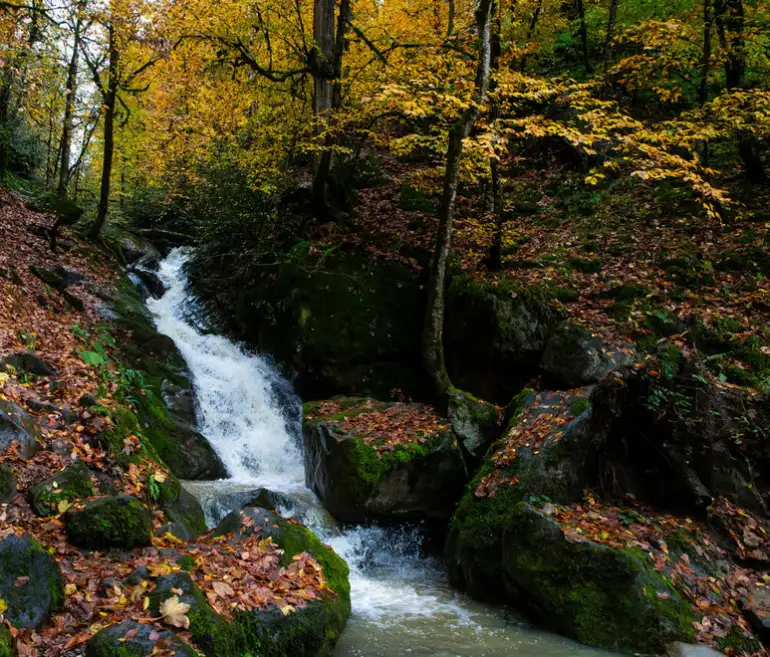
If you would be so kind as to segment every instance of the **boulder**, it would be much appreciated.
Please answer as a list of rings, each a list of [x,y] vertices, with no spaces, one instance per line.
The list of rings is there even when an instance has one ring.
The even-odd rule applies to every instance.
[[[490,444],[498,438],[500,430],[500,419],[497,407],[487,402],[475,398],[469,393],[455,389],[451,389],[449,395],[448,416],[455,434],[464,452],[470,456],[472,461],[476,461],[484,456]]]
[[[303,431],[306,483],[318,496],[332,515],[342,522],[355,522],[399,520],[445,520],[449,518],[467,483],[467,477],[462,455],[455,436],[451,429],[441,429],[425,440],[414,435],[411,442],[401,442],[390,449],[380,451],[372,444],[367,444],[364,436],[342,430],[335,419],[318,417],[312,420],[305,419]],[[379,403],[385,409],[391,405]],[[357,409],[351,408],[349,412],[355,414]]]
[[[5,618],[16,628],[37,628],[55,611],[60,607],[64,599],[64,586],[59,566],[53,556],[39,544],[31,534],[26,533],[20,536],[12,535],[0,541],[0,597],[8,607],[4,614]]]
[[[175,476],[169,475],[159,486],[159,503],[169,524],[164,530],[169,532],[181,539],[189,541],[199,536],[207,531],[205,516],[198,499],[186,490]]]
[[[169,422],[147,429],[145,433],[155,449],[174,475],[181,479],[188,480],[215,480],[227,477],[227,471],[222,460],[211,445],[202,434],[192,427],[183,423],[175,423],[169,417]]]
[[[130,496],[112,496],[89,501],[70,510],[64,515],[68,539],[74,545],[88,549],[101,550],[113,548],[131,549],[151,544],[152,528],[152,519],[149,511],[137,498]]]
[[[508,286],[495,287],[484,281],[475,281],[465,276],[456,276],[450,283],[446,301],[445,347],[448,372],[457,386],[484,399],[505,403],[538,373],[538,365],[548,338],[558,320],[558,315],[543,296],[531,291],[518,290]]]
[[[450,580],[472,596],[484,599],[503,600],[507,598],[500,576],[502,568],[502,539],[509,512],[519,503],[533,497],[565,504],[580,500],[586,487],[595,483],[594,463],[604,441],[604,435],[593,430],[592,407],[585,391],[537,393],[525,390],[512,403],[506,412],[507,428],[501,440],[493,447],[455,512],[447,538],[445,554]]]
[[[678,595],[667,578],[656,572],[650,559],[638,548],[618,549],[567,536],[556,521],[524,502],[511,509],[506,519],[502,540],[502,580],[509,596],[547,627],[587,644],[610,649],[647,654],[659,654],[672,641],[692,642],[696,638],[693,622],[701,619],[693,613],[691,604]]]
[[[130,265],[144,258],[159,260],[163,259],[160,253],[149,241],[138,235],[134,234],[114,225],[106,225],[103,234],[103,240],[115,253],[126,265]]]
[[[150,657],[154,655],[162,654],[168,657],[199,657],[199,653],[184,643],[171,631],[133,621],[128,621],[99,631],[88,643],[85,653],[86,657]]]
[[[22,352],[3,357],[0,361],[0,365],[12,366],[19,372],[41,376],[52,376],[54,373],[53,369],[34,352]]]
[[[59,502],[71,502],[93,496],[95,492],[89,469],[83,462],[76,462],[50,478],[30,488],[28,494],[29,503],[38,515],[44,517],[60,514]]]
[[[16,478],[11,468],[8,464],[0,462],[0,504],[4,504],[10,502],[16,494]]]
[[[43,429],[28,413],[18,406],[6,400],[0,399],[0,452],[5,450],[12,441],[16,441],[21,445],[20,453],[25,458],[29,458],[40,449],[40,443],[45,442],[45,434]]]
[[[618,369],[633,362],[633,349],[629,347],[623,349],[608,346],[602,338],[593,334],[585,328],[569,323],[565,323],[556,329],[549,338],[540,365],[543,371],[552,382],[572,388],[599,382],[611,371]]]

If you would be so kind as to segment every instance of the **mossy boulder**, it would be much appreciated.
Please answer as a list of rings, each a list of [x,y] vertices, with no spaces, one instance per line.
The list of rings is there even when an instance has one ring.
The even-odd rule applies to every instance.
[[[40,376],[52,376],[54,373],[53,369],[38,355],[31,351],[29,352],[22,352],[3,357],[0,361],[0,371],[4,367],[11,366],[18,372]]]
[[[448,415],[454,432],[465,453],[474,461],[483,457],[490,444],[498,438],[500,430],[500,419],[497,406],[476,398],[469,393],[456,389],[451,389],[449,395]]]
[[[152,531],[152,519],[149,511],[136,497],[126,495],[105,497],[86,502],[82,505],[69,511],[64,515],[68,539],[74,545],[84,548],[98,550],[117,548],[129,549],[149,545],[151,541]]]
[[[98,632],[88,643],[86,649],[86,657],[149,657],[153,655],[162,654],[171,657],[198,657],[199,653],[184,643],[171,631],[159,629],[152,625],[148,625],[133,621],[128,621],[117,625],[113,625]]]
[[[513,508],[508,516],[502,539],[502,577],[509,596],[546,626],[589,645],[644,654],[660,654],[671,641],[693,642],[696,638],[693,622],[699,620],[690,603],[679,596],[668,579],[654,570],[651,560],[638,548],[616,549],[581,539],[570,539],[554,520],[523,502]]]
[[[452,583],[477,598],[503,602],[507,597],[500,576],[502,568],[502,539],[509,515],[518,504],[532,497],[567,504],[581,499],[584,489],[596,482],[595,462],[604,442],[604,434],[595,430],[592,405],[585,393],[525,391],[517,396],[506,411],[506,430],[502,437],[493,447],[459,504],[450,524],[445,551],[446,564]]]
[[[0,542],[0,597],[8,607],[4,614],[5,618],[16,628],[37,628],[55,611],[59,609],[64,599],[64,586],[59,566],[54,558],[31,534],[26,533],[20,536],[11,535]]]
[[[506,285],[494,286],[484,281],[475,281],[465,276],[456,276],[451,280],[446,299],[445,344],[447,367],[452,379],[459,387],[485,399],[504,403],[535,375],[549,336],[558,319],[558,314],[549,304],[549,297],[545,292],[534,290],[519,290]]]
[[[189,540],[196,538],[207,531],[207,526],[203,510],[197,498],[187,491],[175,476],[169,475],[159,486],[159,503],[169,524],[165,529],[180,539]]]
[[[386,451],[366,442],[366,436],[342,431],[336,421],[344,418],[345,412],[336,418],[320,417],[303,422],[306,483],[320,498],[327,510],[340,521],[351,522],[402,520],[445,520],[449,518],[467,483],[465,464],[455,435],[449,428],[443,429],[424,439],[414,435],[412,442],[401,440]],[[379,403],[384,409],[391,405]],[[356,413],[355,407],[346,412]]]
[[[227,471],[220,457],[204,436],[194,428],[186,424],[174,422],[171,417],[154,415],[154,423],[145,433],[162,460],[178,478],[188,480],[215,480],[227,477]]]
[[[90,471],[84,463],[76,462],[50,478],[30,488],[28,495],[29,502],[36,514],[45,517],[59,514],[59,503],[63,501],[72,502],[93,496],[95,492]]]
[[[16,478],[11,468],[8,464],[0,462],[0,504],[4,504],[10,502],[16,493]]]
[[[569,323],[565,323],[556,329],[549,338],[541,363],[541,368],[552,383],[572,388],[599,382],[611,371],[629,364],[633,361],[632,349],[628,347],[624,349],[609,346],[602,338],[593,334],[585,328]]]

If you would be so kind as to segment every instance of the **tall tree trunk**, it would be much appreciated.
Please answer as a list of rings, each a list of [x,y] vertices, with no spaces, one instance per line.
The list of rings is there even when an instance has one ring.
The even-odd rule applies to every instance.
[[[614,49],[614,44],[613,46],[619,4],[619,0],[610,0],[609,14],[608,19],[605,39],[604,58],[604,74],[606,75],[608,71]]]
[[[711,36],[713,21],[711,6],[711,0],[703,0],[703,20],[704,24],[703,33],[703,43],[701,61],[701,76],[699,88],[699,105],[702,106],[708,101],[708,79],[710,71],[711,61],[711,47],[712,41]]]
[[[8,147],[11,129],[11,102],[13,78],[13,67],[7,63],[2,68],[0,75],[0,183],[4,182],[9,169],[9,151]]]
[[[448,11],[447,28],[447,32],[446,36],[449,37],[453,36],[455,29],[455,17],[456,11],[455,4],[455,0],[448,0]]]
[[[116,42],[114,27],[111,23],[108,30],[109,34],[109,63],[107,87],[104,97],[104,137],[103,160],[99,205],[96,219],[89,233],[91,239],[98,241],[109,211],[110,189],[114,150],[114,130],[116,103],[118,90],[119,64],[119,53]]]
[[[722,42],[727,51],[725,68],[726,84],[727,89],[731,91],[745,88],[746,56],[745,29],[745,16],[743,0],[715,0],[715,18]],[[744,166],[747,178],[752,182],[765,183],[768,179],[758,146],[756,138],[747,132],[743,132],[738,134],[738,151]]]
[[[73,128],[74,128],[74,113],[76,100],[78,76],[80,47],[80,34],[82,23],[79,10],[75,25],[73,44],[73,52],[69,63],[66,84],[65,108],[63,122],[61,141],[61,157],[57,195],[61,199],[66,198],[70,172],[70,164]]]
[[[490,210],[494,225],[493,242],[489,255],[489,269],[498,270],[502,268],[503,219],[502,212],[502,190],[499,167],[499,160],[493,156],[490,160],[490,185],[489,192],[491,197]],[[491,34],[490,74],[489,90],[493,95],[498,86],[498,78],[500,63],[502,22],[501,11],[499,7],[494,16],[494,28]],[[498,100],[493,96],[490,105],[490,123],[493,127],[501,114]]]
[[[452,128],[449,133],[441,208],[430,276],[429,293],[422,345],[424,369],[433,381],[438,399],[444,402],[451,384],[445,365],[443,342],[443,329],[445,310],[445,286],[447,265],[450,252],[454,212],[463,142],[480,116],[480,109],[486,98],[488,88],[491,53],[490,22],[493,0],[479,0],[476,12],[476,21],[478,36],[478,55],[472,107],[465,111]]]
[[[314,0],[314,48],[311,54],[311,59],[314,81],[314,89],[313,106],[316,138],[319,138],[325,129],[325,124],[333,104],[333,91],[335,40],[334,0]],[[327,190],[328,179],[331,167],[331,153],[325,147],[322,152],[316,156],[313,184],[313,205],[316,213],[324,216],[328,213]]]
[[[585,13],[584,0],[576,0],[578,14],[580,25],[580,34],[583,62],[584,68],[587,75],[591,73],[592,69],[589,56],[588,41],[588,33]]]

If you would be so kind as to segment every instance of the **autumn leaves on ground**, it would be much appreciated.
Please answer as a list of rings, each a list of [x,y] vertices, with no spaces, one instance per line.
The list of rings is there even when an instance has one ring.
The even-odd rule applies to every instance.
[[[0,421],[2,504],[0,515],[0,616],[3,612],[14,640],[0,651],[16,650],[20,656],[57,655],[84,644],[103,628],[129,620],[134,624],[124,628],[125,641],[139,635],[142,622],[151,628],[152,655],[175,654],[180,641],[191,642],[189,591],[174,586],[154,594],[163,577],[186,572],[221,618],[230,621],[235,613],[274,606],[287,615],[331,592],[318,563],[303,552],[286,557],[278,542],[251,528],[256,520],[244,516],[237,541],[230,532],[184,543],[169,531],[161,500],[172,476],[138,435],[143,429],[129,413],[136,408],[119,389],[128,385],[118,346],[132,338],[110,321],[109,302],[115,294],[116,258],[108,251],[70,241],[65,255],[51,255],[45,236],[53,217],[30,212],[16,195],[3,190],[0,202],[0,354]],[[132,500],[137,508],[112,518],[115,527],[100,531],[78,515],[88,512],[90,500]],[[66,285],[67,298],[53,285],[54,279],[42,280],[34,271],[54,272],[72,283]],[[76,487],[71,480],[74,464],[85,464]],[[110,431],[119,439],[118,449],[108,447]],[[152,395],[140,385],[131,389],[131,394]],[[31,354],[18,360],[12,354]],[[167,628],[181,630],[172,636]]]

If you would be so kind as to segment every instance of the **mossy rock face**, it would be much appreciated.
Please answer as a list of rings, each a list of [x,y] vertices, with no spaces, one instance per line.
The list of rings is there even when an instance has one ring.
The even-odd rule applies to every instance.
[[[611,371],[629,364],[634,360],[630,347],[626,350],[609,347],[602,338],[592,334],[586,329],[570,323],[566,323],[558,328],[550,337],[541,362],[541,367],[552,382],[572,388],[599,382]]]
[[[445,549],[445,558],[451,582],[477,599],[500,602],[508,600],[500,575],[502,568],[502,536],[511,512],[521,502],[533,497],[566,504],[580,500],[586,487],[595,483],[594,464],[604,442],[605,434],[595,428],[591,400],[568,392],[536,392],[525,390],[506,409],[505,432],[502,439],[492,447],[479,471],[461,500],[451,521]],[[494,494],[477,495],[476,491],[488,480],[501,481]],[[504,466],[495,465],[495,455],[507,451],[516,455]]]
[[[698,620],[689,602],[680,598],[668,580],[653,569],[650,559],[639,549],[616,549],[583,540],[569,539],[554,520],[524,503],[512,509],[502,536],[502,572],[508,594],[526,607],[527,611],[547,626],[589,645],[646,654],[660,654],[671,641],[692,641],[696,638],[693,622]]]
[[[68,510],[65,517],[68,540],[74,545],[84,548],[98,550],[117,548],[129,549],[149,545],[151,541],[152,529],[152,519],[149,511],[137,498],[130,496],[115,496],[102,498],[87,502],[81,508]]]
[[[375,262],[365,253],[333,253],[320,263],[309,252],[310,244],[299,244],[288,254],[284,254],[285,261],[278,267],[257,267],[250,278],[234,280],[229,272],[216,272],[228,281],[219,285],[206,266],[191,262],[191,280],[203,298],[215,303],[217,316],[241,338],[264,353],[269,353],[288,371],[296,373],[295,388],[304,399],[323,399],[337,394],[370,395],[388,398],[395,387],[417,398],[429,388],[421,367],[420,338],[427,299],[423,281],[407,266],[397,262]]]
[[[456,439],[451,429],[441,432],[424,443],[411,443],[401,444],[391,451],[379,453],[374,446],[366,444],[360,436],[338,432],[334,424],[322,420],[304,422],[303,430],[306,483],[319,497],[331,514],[342,522],[354,522],[400,520],[448,519],[467,482],[464,460]]]
[[[93,496],[95,492],[89,469],[81,462],[77,462],[61,471],[54,476],[32,487],[28,494],[30,504],[35,512],[40,516],[45,517],[59,514],[58,505],[61,501],[71,502]]]
[[[16,493],[16,478],[10,466],[5,463],[0,463],[0,505],[11,501]]]
[[[191,540],[208,531],[203,510],[197,498],[187,491],[176,477],[172,475],[159,485],[160,494],[159,503],[169,524],[166,530],[183,540]]]
[[[445,343],[447,366],[452,379],[459,387],[485,399],[505,404],[529,379],[537,374],[539,362],[551,331],[558,321],[558,314],[548,304],[548,299],[543,295],[502,286],[497,288],[483,281],[474,281],[468,277],[458,276],[451,281],[446,299]]]
[[[133,621],[129,621],[100,630],[89,642],[86,649],[86,657],[149,657],[158,654],[158,650],[169,657],[200,657],[198,653],[178,639],[174,633],[168,630],[160,630],[151,625],[146,625]]]
[[[449,395],[449,416],[455,435],[466,453],[474,460],[483,457],[490,444],[498,438],[500,429],[500,420],[497,407],[489,403],[474,397],[469,393],[452,388]]]
[[[46,551],[31,534],[24,534],[20,536],[9,536],[0,543],[0,597],[8,607],[3,616],[16,628],[37,628],[55,611],[60,607],[64,599],[64,586],[59,566],[53,556]],[[18,581],[24,581],[20,586]]]

